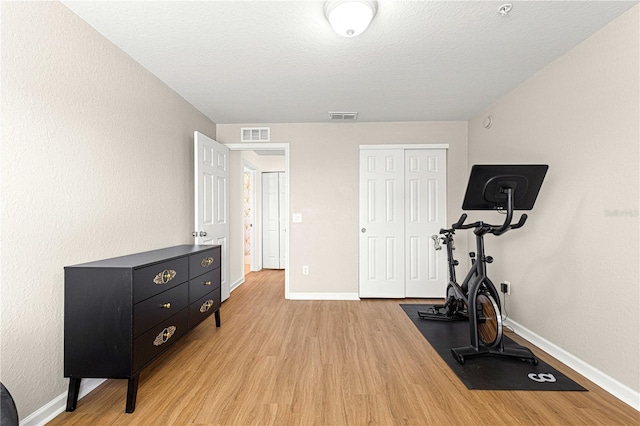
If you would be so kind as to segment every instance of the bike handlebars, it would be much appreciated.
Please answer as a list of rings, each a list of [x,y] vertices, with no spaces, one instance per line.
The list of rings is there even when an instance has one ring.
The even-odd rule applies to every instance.
[[[513,198],[513,192],[512,188],[505,188],[503,192],[506,196],[507,200],[506,204],[507,208],[506,215],[503,225],[492,225],[480,221],[465,225],[464,223],[467,217],[467,213],[463,213],[458,221],[452,225],[452,229],[466,229],[475,228],[474,233],[479,236],[489,233],[498,236],[512,229],[516,229],[522,227],[526,221],[528,216],[524,213],[516,224],[512,224],[513,213],[514,209]]]
[[[527,214],[523,214],[520,218],[519,222],[516,224],[510,226],[510,229],[516,229],[522,227],[526,221],[528,217],[528,215]]]
[[[465,213],[464,212],[456,223],[452,225],[452,229],[464,229],[466,228],[462,228],[463,224],[465,221],[467,217],[467,214]]]
[[[512,214],[507,214],[505,221],[502,225],[492,225],[479,221],[467,224],[463,224],[467,218],[467,214],[463,213],[457,222],[452,225],[452,230],[459,229],[467,229],[476,228],[475,233],[483,233],[481,234],[490,233],[497,236],[501,235],[509,230],[520,228],[524,225],[528,217],[526,213],[522,215],[517,223],[511,225]],[[448,230],[440,230],[444,232]]]
[[[468,227],[462,227],[463,223],[466,219],[468,214],[464,213],[463,213],[459,220],[454,224],[449,229],[443,228],[440,229],[439,234],[448,234],[450,235],[455,234],[455,229],[468,229]]]

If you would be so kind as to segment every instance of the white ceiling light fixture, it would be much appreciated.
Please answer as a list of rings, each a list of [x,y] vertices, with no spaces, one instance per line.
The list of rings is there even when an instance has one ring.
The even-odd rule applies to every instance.
[[[340,35],[344,37],[355,37],[364,32],[377,12],[377,1],[359,0],[330,0],[325,3],[324,11],[329,22],[335,31]]]

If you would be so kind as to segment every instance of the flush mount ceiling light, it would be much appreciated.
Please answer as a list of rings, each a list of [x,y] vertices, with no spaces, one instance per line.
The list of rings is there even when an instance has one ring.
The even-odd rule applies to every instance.
[[[355,37],[362,33],[367,28],[377,11],[377,1],[357,0],[330,0],[325,3],[324,11],[329,22],[335,31],[340,35],[344,37]]]

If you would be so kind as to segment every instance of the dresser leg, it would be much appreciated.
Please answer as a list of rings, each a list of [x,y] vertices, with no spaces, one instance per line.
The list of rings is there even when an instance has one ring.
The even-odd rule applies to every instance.
[[[127,399],[126,404],[126,413],[133,413],[135,409],[136,399],[139,380],[139,373],[133,377],[128,379]]]
[[[215,314],[215,319],[216,327],[220,327],[221,326],[220,315],[220,311],[219,309],[215,311],[214,316]]]
[[[81,378],[75,378],[73,377],[69,379],[69,384],[67,402],[66,411],[71,412],[76,409],[79,393],[80,384],[81,382]]]

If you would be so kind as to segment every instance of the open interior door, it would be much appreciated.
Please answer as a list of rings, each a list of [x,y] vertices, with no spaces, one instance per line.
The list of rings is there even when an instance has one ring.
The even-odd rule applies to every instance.
[[[221,296],[223,301],[227,299],[230,293],[229,272],[229,205],[228,201],[229,183],[229,149],[221,144],[201,133],[196,131],[194,135],[194,164],[195,212],[195,244],[213,245],[217,244],[222,246]]]

